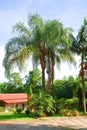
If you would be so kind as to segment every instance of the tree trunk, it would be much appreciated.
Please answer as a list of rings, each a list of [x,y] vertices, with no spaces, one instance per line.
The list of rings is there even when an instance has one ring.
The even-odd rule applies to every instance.
[[[40,61],[42,72],[42,85],[44,89],[45,87],[45,57],[41,55],[40,57]]]
[[[47,51],[45,46],[45,42],[43,42],[39,44],[40,56],[40,61],[42,72],[42,85],[45,90],[45,58]]]
[[[47,94],[49,92],[51,85],[52,78],[51,75],[52,77],[51,68],[50,57],[48,56],[47,71],[48,77],[48,81],[46,89]]]
[[[42,85],[45,89],[45,70],[46,69],[42,68]]]
[[[85,95],[85,90],[84,77],[84,67],[83,69],[84,57],[82,52],[82,61],[81,65],[82,75],[82,106],[84,114],[86,114],[86,108]]]
[[[54,62],[55,58],[54,54],[53,54],[51,59],[52,61],[52,86],[54,82],[54,70],[55,60]]]

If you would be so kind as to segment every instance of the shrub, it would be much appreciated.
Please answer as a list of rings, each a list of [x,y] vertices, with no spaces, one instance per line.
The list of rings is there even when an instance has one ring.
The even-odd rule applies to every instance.
[[[59,99],[56,103],[56,107],[55,105],[57,111],[61,110],[62,109],[78,109],[79,107],[79,103],[78,98],[67,99],[61,98],[63,99]]]
[[[57,99],[55,106],[56,112],[57,114],[59,110],[60,112],[60,110],[65,108],[65,99],[63,98],[58,100]]]
[[[17,107],[16,110],[16,112],[20,114],[22,112],[22,108],[21,107]]]
[[[50,114],[52,115],[53,114],[55,110],[54,111],[55,107],[54,106],[55,102],[53,98],[53,97],[48,94],[45,93],[41,91],[41,92],[38,93],[40,94],[34,94],[31,99],[31,100],[28,104],[29,109],[31,110],[31,106],[33,111],[34,112],[39,116],[45,115],[43,116],[47,115],[51,115]]]
[[[74,98],[70,99],[66,99],[64,105],[65,103],[65,108],[72,109],[78,109],[79,105],[79,103],[78,98]]]
[[[30,110],[28,109],[25,110],[26,115],[29,115],[30,114]]]
[[[70,110],[66,109],[62,109],[58,111],[58,114],[62,116],[70,116],[71,114]]]

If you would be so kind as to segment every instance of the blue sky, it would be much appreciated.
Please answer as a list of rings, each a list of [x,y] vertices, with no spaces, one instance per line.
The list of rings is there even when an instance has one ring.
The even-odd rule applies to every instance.
[[[66,27],[72,27],[74,30],[74,35],[77,35],[77,33],[80,28],[84,18],[85,17],[87,16],[87,0],[0,0],[0,54],[0,82],[1,82],[5,81],[4,72],[4,68],[2,67],[2,63],[4,55],[4,48],[9,39],[11,38],[12,34],[12,26],[16,23],[20,21],[26,22],[25,23],[26,25],[27,21],[27,17],[29,13],[37,13],[41,15],[41,16],[44,20],[53,19],[57,19],[61,21],[64,25]],[[78,73],[78,69],[77,72],[72,66],[72,71],[68,69],[67,68],[68,75],[72,73],[75,75]],[[66,72],[62,71],[64,72],[61,71],[61,75],[59,71],[59,73],[60,77],[64,77],[62,76],[66,75]],[[66,66],[67,65],[63,64],[62,67]]]

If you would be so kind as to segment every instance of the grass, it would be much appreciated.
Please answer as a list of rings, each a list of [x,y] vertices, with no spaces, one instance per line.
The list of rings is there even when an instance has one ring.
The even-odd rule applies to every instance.
[[[18,113],[14,113],[10,112],[11,113],[7,113],[3,112],[5,113],[0,113],[0,121],[4,121],[5,119],[5,121],[10,120],[33,120],[37,118],[38,117],[34,114],[36,113],[31,113],[28,115],[27,115],[23,112],[19,114]],[[60,117],[65,117],[65,115],[53,114],[55,115],[49,117],[53,117],[57,117],[55,118]],[[50,116],[46,116],[48,117]]]
[[[31,120],[36,118],[33,117],[29,117],[24,113],[19,113],[21,114],[15,113],[3,113],[5,114],[0,114],[0,121],[9,120],[21,120],[19,119],[24,120]]]

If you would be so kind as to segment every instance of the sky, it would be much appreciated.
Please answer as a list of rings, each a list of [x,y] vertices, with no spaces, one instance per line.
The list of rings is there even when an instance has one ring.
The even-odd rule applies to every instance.
[[[86,17],[87,15],[87,0],[0,0],[0,82],[5,82],[6,80],[4,73],[4,69],[2,65],[3,60],[5,53],[5,48],[6,44],[13,35],[12,30],[13,25],[20,21],[24,22],[26,25],[27,23],[28,14],[30,13],[35,14],[33,13],[38,13],[44,20],[53,19],[57,19],[61,21],[64,25],[66,27],[72,27],[74,31],[74,35],[76,36],[78,31],[80,28],[83,22],[84,17]],[[72,65],[67,67],[67,64],[65,63],[62,64],[60,71],[56,70],[55,75],[56,79],[71,75],[76,76],[78,73],[78,71],[79,57],[76,57],[77,61],[77,65],[78,66],[74,67]],[[31,63],[29,63],[30,65],[30,70],[31,68]]]

